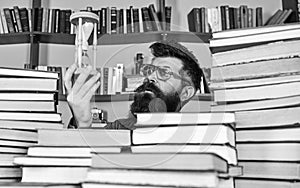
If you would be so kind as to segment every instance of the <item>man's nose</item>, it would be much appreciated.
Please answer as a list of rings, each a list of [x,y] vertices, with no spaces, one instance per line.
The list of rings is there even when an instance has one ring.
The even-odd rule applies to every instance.
[[[152,72],[149,76],[148,74],[147,79],[150,80],[148,81],[153,83],[157,82],[157,75],[155,70],[154,72]]]

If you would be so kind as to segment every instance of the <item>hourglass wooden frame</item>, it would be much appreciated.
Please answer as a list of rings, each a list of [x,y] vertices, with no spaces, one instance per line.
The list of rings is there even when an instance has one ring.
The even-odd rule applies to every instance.
[[[96,65],[97,39],[97,24],[99,21],[99,17],[98,15],[91,12],[76,12],[71,15],[70,18],[71,23],[75,25],[77,31],[75,41],[75,57],[77,57],[78,67],[80,67],[82,63],[82,56],[84,40],[88,40],[89,36],[85,39],[83,37],[83,32],[84,32],[83,28],[83,24],[87,22],[89,22],[93,23],[93,63],[94,67]]]

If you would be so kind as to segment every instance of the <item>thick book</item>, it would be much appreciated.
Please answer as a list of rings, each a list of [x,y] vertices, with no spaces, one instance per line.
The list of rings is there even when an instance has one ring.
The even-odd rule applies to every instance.
[[[227,124],[231,124],[235,123],[235,117],[233,113],[217,113],[203,112],[199,113],[195,112],[170,112],[166,113],[138,113],[136,114],[137,118],[137,121],[136,126],[141,127],[153,126],[177,124],[177,125],[182,124],[223,124],[221,123]]]
[[[56,94],[54,93],[37,93],[31,92],[33,93],[21,92],[0,92],[0,100],[7,100],[24,101],[51,101],[56,100]]]
[[[300,186],[300,182],[299,182],[292,180],[283,180],[285,181],[278,179],[268,179],[262,178],[264,179],[246,178],[239,178],[235,179],[235,185],[236,187],[251,188],[255,187],[256,188],[264,188],[268,187],[277,188],[295,188]]]
[[[239,111],[258,110],[276,108],[287,107],[294,106],[298,106],[299,104],[300,98],[300,94],[296,96],[286,97],[273,99],[263,100],[254,101],[238,103],[226,104],[215,104],[211,105],[211,111],[214,112],[235,112]],[[237,123],[236,128],[243,128],[256,127],[258,126],[254,124],[239,126],[241,125]],[[262,126],[264,125],[258,125],[259,126],[257,127]]]
[[[56,184],[60,185],[63,187],[60,188],[74,188],[66,184],[78,185],[85,180],[87,174],[88,168],[89,167],[66,167],[68,166],[62,167],[50,167],[40,166],[42,167],[36,166],[22,166],[22,181],[21,179],[22,184],[27,183],[33,183],[33,182],[41,185],[41,183],[45,184],[46,183],[51,184],[54,186]],[[61,185],[66,185],[66,187],[63,186]],[[81,188],[79,187],[73,187],[76,188]]]
[[[300,113],[300,108],[298,107],[285,107],[287,108],[270,109],[260,110],[246,111],[236,112],[236,119],[238,123],[237,122],[237,127],[261,127],[259,126],[266,127],[275,127],[284,126],[295,125],[299,123],[300,119],[298,115],[296,115]]]
[[[58,129],[41,129],[37,131],[39,136],[38,140],[38,144],[41,145],[65,146],[129,146],[131,142],[130,130],[119,130],[97,129],[62,129],[64,130]]]
[[[115,183],[121,184],[142,185],[162,186],[177,187],[217,187],[219,180],[217,172],[206,172],[190,171],[192,172],[186,171],[164,171],[142,170],[137,170],[115,169],[90,169],[87,174],[86,182]]]
[[[90,157],[93,155],[90,153],[94,152],[103,154],[104,153],[120,153],[122,148],[120,147],[101,147],[81,146],[58,146],[40,145],[36,145],[29,148],[28,147],[28,151],[27,155],[30,156],[51,157]]]
[[[280,76],[272,77],[256,78],[252,79],[240,80],[232,81],[218,82],[214,82],[210,83],[210,89],[213,90],[227,89],[242,88],[257,86],[285,83],[296,82],[300,81],[300,68],[299,70],[299,74],[298,72],[294,74],[292,73]]]
[[[256,21],[256,27],[259,27],[263,25],[263,8],[261,7],[257,7],[255,10],[256,17],[255,15]]]
[[[221,173],[228,173],[228,168],[227,161],[220,157],[212,153],[180,153],[176,154],[172,153],[128,153],[114,154],[92,153],[92,168],[113,169],[136,169],[159,170],[198,171],[215,171]]]
[[[170,154],[171,153],[175,154],[182,153],[212,153],[217,155],[224,159],[231,165],[237,165],[237,152],[235,148],[229,145],[206,144],[192,145],[182,145],[176,144],[178,145],[165,144],[166,145],[162,144],[158,145],[147,145],[131,146],[131,149],[132,153],[166,153]]]
[[[175,126],[161,127],[137,128],[133,130],[132,137],[132,145],[149,144],[230,144],[231,146],[235,146],[235,132],[233,128],[229,125],[193,125],[179,126]]]
[[[224,47],[226,46],[245,45],[249,44],[252,45],[259,44],[263,42],[273,42],[277,41],[284,40],[299,38],[300,36],[300,28],[295,28],[297,29],[291,29],[279,31],[277,31],[266,33],[268,32],[263,33],[248,35],[233,37],[229,38],[215,39],[210,40],[210,48]]]
[[[41,167],[41,166],[45,167],[50,166],[54,166],[69,167],[67,166],[76,167],[89,167],[91,164],[91,158],[89,157],[50,157],[32,156],[22,156],[18,157],[15,157],[14,159],[14,163],[21,166],[37,166]]]
[[[53,113],[57,111],[56,105],[57,105],[56,101],[26,101],[4,100],[0,101],[0,111],[19,112],[53,112]]]
[[[256,129],[244,130],[240,130],[236,132],[236,142],[243,142],[241,143],[250,142],[298,142],[299,140],[300,130],[298,127],[292,126],[290,127],[276,128]]]
[[[18,167],[1,167],[0,170],[0,177],[1,179],[12,178],[18,178],[22,177],[22,173],[20,168]]]
[[[28,78],[8,77],[0,77],[0,90],[3,91],[40,91],[57,92],[58,88],[57,86],[58,84],[58,80],[56,79],[33,78]]]
[[[46,113],[38,112],[0,112],[0,119],[3,120],[16,120],[35,121],[39,121],[56,122],[60,122],[62,121],[61,114],[57,113],[53,113],[45,112]]]
[[[216,53],[213,54],[213,59],[212,66],[215,67],[228,65],[239,64],[243,63],[259,61],[276,59],[289,57],[298,56],[300,55],[300,52],[296,50],[299,48],[300,44],[300,40],[292,40],[290,41],[282,41],[271,43],[260,45],[228,51]]]
[[[188,27],[190,32],[201,32],[201,23],[202,23],[200,19],[200,8],[194,8],[188,13],[187,17],[188,21]]]
[[[269,161],[275,161],[273,162],[279,161],[294,162],[299,161],[300,155],[300,143],[298,142],[286,143],[282,142],[266,143],[261,142],[263,143],[241,143],[237,144],[238,155],[238,159],[241,160],[253,160],[260,161],[258,160]]]
[[[246,88],[229,89],[223,90],[215,90],[214,93],[214,101],[217,102],[230,102],[247,101],[256,100],[273,99],[286,97],[295,96],[300,94],[300,82],[291,82],[289,83],[283,83],[274,85],[258,86]]]
[[[13,129],[9,129],[1,128],[0,131],[1,132],[0,139],[15,141],[20,141],[37,142],[38,137],[36,131],[20,130]]]
[[[58,79],[59,77],[58,73],[54,72],[43,71],[33,70],[17,68],[1,67],[0,68],[0,73],[1,77],[6,76],[23,77],[43,78],[53,78]]]
[[[300,176],[299,174],[300,170],[300,166],[299,162],[282,162],[278,161],[274,162],[270,161],[239,161],[239,165],[243,166],[243,176],[241,177],[248,178],[265,178],[283,180],[300,180]]]
[[[300,24],[298,23],[288,23],[290,24],[279,25],[265,26],[249,28],[239,29],[231,30],[216,32],[212,33],[212,38],[215,39],[220,39],[233,38],[245,36],[254,36],[258,34],[269,33],[284,31],[289,30],[298,29],[300,28]]]
[[[272,59],[264,61],[259,61],[247,63],[217,67],[213,67],[211,70],[211,81],[216,82],[233,81],[251,79],[258,78],[262,78],[279,76],[291,74],[299,74],[300,70],[300,57],[294,57],[292,58],[284,58]]]

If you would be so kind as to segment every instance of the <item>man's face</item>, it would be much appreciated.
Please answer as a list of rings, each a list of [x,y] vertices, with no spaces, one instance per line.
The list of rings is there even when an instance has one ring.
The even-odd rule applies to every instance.
[[[181,91],[183,87],[183,82],[179,76],[180,76],[179,72],[183,66],[181,60],[171,57],[164,57],[162,58],[156,58],[152,61],[152,65],[156,67],[161,67],[169,71],[170,74],[166,76],[162,76],[162,74],[159,74],[159,69],[152,72],[150,71],[144,83],[136,89],[136,92],[134,97],[134,101],[131,106],[131,113],[140,112],[156,112],[161,111],[159,112],[166,111],[170,112],[179,111],[181,103],[180,96]]]

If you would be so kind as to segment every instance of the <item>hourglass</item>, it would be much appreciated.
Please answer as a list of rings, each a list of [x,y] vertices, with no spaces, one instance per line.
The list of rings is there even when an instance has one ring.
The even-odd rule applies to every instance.
[[[76,75],[80,74],[81,71],[85,68],[90,65],[95,69],[96,61],[97,39],[97,24],[99,19],[98,15],[91,12],[76,12],[71,15],[70,19],[71,23],[75,25],[75,35],[76,33],[75,42],[75,62],[77,62],[77,66],[78,66],[77,70],[75,73],[75,79],[77,78]],[[93,65],[88,55],[88,50],[89,46],[88,41],[93,31]]]

